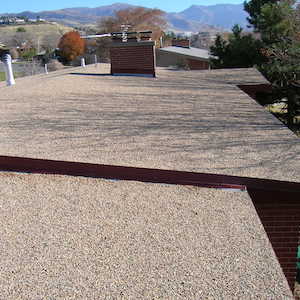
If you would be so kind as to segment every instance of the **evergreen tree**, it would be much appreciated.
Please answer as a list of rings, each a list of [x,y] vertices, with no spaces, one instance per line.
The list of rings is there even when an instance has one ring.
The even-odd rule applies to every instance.
[[[211,64],[213,68],[221,68],[226,66],[226,64],[224,60],[226,60],[227,52],[227,42],[223,39],[221,35],[217,35],[217,37],[215,41],[215,44],[210,48],[210,52],[212,56],[211,60]]]
[[[210,48],[211,54],[216,57],[211,59],[211,61],[213,68],[243,68],[252,67],[255,65],[262,64],[263,56],[261,52],[262,44],[260,40],[256,39],[250,34],[243,34],[243,29],[238,25],[234,25],[232,29],[232,33],[229,38],[228,42],[224,40],[221,36],[217,36],[215,43],[215,45]]]
[[[259,17],[257,20],[257,29],[261,35],[261,37],[265,44],[268,45],[281,41],[282,37],[286,37],[291,36],[295,33],[296,29],[295,15],[295,11],[293,7],[294,1],[283,1],[276,3],[270,3],[266,4],[261,8],[261,12]]]
[[[256,32],[260,34],[263,45],[262,53],[265,58],[265,60],[258,68],[272,84],[276,92],[276,97],[273,101],[277,101],[283,98],[287,98],[288,118],[288,123],[291,127],[293,123],[293,118],[300,105],[297,94],[300,90],[300,85],[295,89],[295,81],[300,80],[300,69],[299,65],[300,57],[299,19],[299,7],[295,8],[296,0],[283,0],[279,1],[275,0],[270,1],[264,0],[252,0],[244,4],[245,9],[251,16],[247,19]]]
[[[279,2],[281,0],[253,0],[246,2],[245,0],[244,5],[244,10],[249,14],[249,18],[248,16],[247,20],[251,26],[249,27],[253,27],[256,30],[258,30],[258,25],[261,14],[261,10],[264,5],[266,4],[270,4]]]

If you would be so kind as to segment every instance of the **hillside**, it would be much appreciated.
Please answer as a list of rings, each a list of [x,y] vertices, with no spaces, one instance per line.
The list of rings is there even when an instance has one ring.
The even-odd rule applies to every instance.
[[[39,23],[41,24],[18,25],[0,26],[0,42],[4,43],[9,45],[12,39],[17,40],[21,40],[23,36],[28,40],[32,40],[35,45],[41,42],[45,42],[46,40],[50,43],[55,44],[62,35],[66,32],[73,30],[73,28],[58,24]],[[25,32],[16,32],[21,27],[25,28]]]
[[[41,35],[46,35],[50,33],[56,33],[67,32],[71,30],[73,30],[73,28],[64,25],[58,24],[40,23],[38,24],[18,25],[0,26],[0,37],[4,34],[14,34],[17,30],[18,28],[23,27],[26,31],[27,32],[36,34]]]
[[[18,16],[26,16],[35,20],[38,15],[42,18],[50,21],[54,21],[70,26],[90,25],[96,23],[99,18],[106,16],[111,16],[115,13],[113,12],[123,9],[129,8],[134,6],[128,4],[120,3],[115,3],[115,4],[93,8],[84,7],[68,8],[63,9],[59,10],[49,11],[33,12],[25,11],[15,15]]]
[[[221,5],[210,5],[208,6],[194,5],[179,13],[166,13],[166,18],[169,23],[168,29],[178,31],[190,32],[218,30],[219,27],[225,30],[231,29],[232,26],[237,23],[246,28],[246,14],[243,10],[243,5],[223,4]],[[39,16],[44,19],[59,22],[68,26],[78,26],[95,24],[99,18],[106,16],[112,16],[115,11],[122,9],[133,7],[132,5],[121,3],[115,3],[115,4],[93,8],[83,7],[60,9],[62,10],[35,12],[37,13],[25,11],[15,15],[18,16],[26,16],[30,18],[35,18]]]

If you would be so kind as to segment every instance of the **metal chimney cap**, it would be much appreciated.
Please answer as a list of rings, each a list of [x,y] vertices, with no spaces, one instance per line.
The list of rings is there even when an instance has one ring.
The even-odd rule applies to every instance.
[[[111,35],[121,35],[124,33],[122,32],[112,32]],[[136,34],[139,32],[125,32],[128,34]]]

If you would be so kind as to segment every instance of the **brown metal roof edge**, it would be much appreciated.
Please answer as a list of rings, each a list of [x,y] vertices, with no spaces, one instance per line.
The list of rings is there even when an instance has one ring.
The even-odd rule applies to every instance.
[[[127,180],[132,180],[145,182],[189,185],[216,188],[224,188],[244,190],[248,188],[265,190],[293,192],[300,193],[300,183],[294,182],[265,179],[216,174],[169,170],[129,167],[108,165],[88,163],[65,161],[41,159],[21,157],[5,156],[0,156],[0,171],[7,171],[31,173],[68,175],[110,179]]]
[[[145,182],[172,184],[189,185],[202,187],[217,188],[245,190],[247,188],[277,191],[284,191],[300,193],[300,183],[265,179],[215,174],[180,171],[157,169],[129,167],[98,164],[77,162],[39,159],[20,157],[4,156],[0,156],[0,171],[6,171],[32,173],[67,175],[109,179],[122,180],[131,180]]]
[[[198,173],[185,172],[168,170],[129,167],[87,163],[39,159],[5,156],[0,156],[0,171],[8,171],[45,174],[53,174],[77,176],[121,180],[131,180],[144,182],[159,183],[174,184],[200,186],[211,188],[225,188],[245,190],[245,186],[237,184],[228,184],[225,182],[215,182],[210,180],[214,178],[207,178],[204,176],[200,178],[195,177]]]

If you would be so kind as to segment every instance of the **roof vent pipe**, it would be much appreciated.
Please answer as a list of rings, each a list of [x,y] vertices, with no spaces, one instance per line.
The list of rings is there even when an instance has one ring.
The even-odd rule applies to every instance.
[[[4,63],[6,78],[6,82],[7,86],[10,86],[15,84],[15,82],[12,67],[12,59],[10,54],[6,53],[1,57],[1,61]]]
[[[127,42],[128,40],[128,29],[132,26],[128,24],[123,24],[121,25],[122,35],[122,42]]]
[[[81,67],[85,68],[86,67],[85,63],[85,59],[83,58],[81,58]]]

